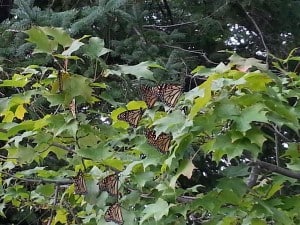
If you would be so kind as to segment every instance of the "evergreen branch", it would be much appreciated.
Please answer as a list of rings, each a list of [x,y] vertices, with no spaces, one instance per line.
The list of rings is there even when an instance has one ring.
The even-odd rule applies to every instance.
[[[249,165],[255,166],[256,165],[267,170],[271,172],[274,172],[291,178],[300,179],[300,173],[298,172],[292,171],[288,169],[283,168],[270,163],[265,162],[258,160],[254,161],[252,161]]]

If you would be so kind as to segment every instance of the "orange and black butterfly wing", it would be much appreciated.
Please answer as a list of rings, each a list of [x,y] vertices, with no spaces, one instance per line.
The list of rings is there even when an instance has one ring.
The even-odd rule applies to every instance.
[[[156,87],[151,87],[147,85],[143,86],[141,86],[142,99],[146,102],[147,106],[149,109],[153,107],[158,98],[157,93],[158,95],[158,88]]]
[[[160,152],[165,153],[167,153],[169,150],[170,145],[172,138],[172,136],[165,133],[161,133],[157,138],[155,132],[155,131],[150,129],[146,129],[146,130],[145,134],[149,144],[150,144],[157,148]]]
[[[111,222],[111,221],[116,223],[120,225],[122,225],[124,222],[120,205],[119,203],[115,203],[109,207],[105,213],[104,218],[106,222]]]
[[[135,110],[130,110],[120,113],[117,118],[120,120],[126,121],[127,122],[132,126],[136,128],[144,112],[144,110],[142,109],[139,109]]]
[[[169,149],[172,138],[171,136],[165,133],[161,133],[156,139],[156,147],[161,151],[159,152],[166,153],[170,150]]]
[[[110,194],[114,196],[118,196],[119,192],[118,191],[118,176],[117,174],[113,174],[106,177],[102,180],[98,182],[100,192],[101,191],[106,191]]]
[[[77,175],[78,176],[73,177],[73,179],[75,190],[75,194],[87,194],[87,189],[86,184],[84,179],[84,175],[82,171],[80,169]]]
[[[171,84],[163,84],[158,86],[158,96],[160,100],[160,101],[164,102],[167,106],[172,107],[174,107],[182,93],[182,87],[181,85]]]

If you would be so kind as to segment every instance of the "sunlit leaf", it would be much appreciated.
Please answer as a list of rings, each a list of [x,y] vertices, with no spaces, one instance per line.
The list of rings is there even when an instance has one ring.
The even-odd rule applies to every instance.
[[[168,214],[169,212],[169,207],[170,207],[167,202],[160,198],[155,202],[157,203],[150,204],[145,206],[145,208],[142,213],[144,214],[140,222],[141,224],[146,220],[151,217],[154,217],[155,221],[159,221],[163,216]]]
[[[263,105],[261,104],[258,104],[254,105],[245,109],[241,112],[241,116],[236,118],[235,120],[237,124],[237,130],[244,132],[250,129],[251,127],[250,123],[254,121],[261,122],[268,122],[268,120],[266,116],[267,111],[265,110]]]
[[[53,51],[57,50],[58,44],[59,43],[55,40],[50,39],[47,35],[41,28],[37,27],[33,27],[29,30],[25,31],[25,33],[27,33],[29,37],[27,40],[28,41],[36,45],[35,50],[34,48],[34,53],[46,53],[51,54]]]
[[[70,46],[72,42],[72,38],[69,35],[64,29],[56,27],[39,27],[45,34],[51,36],[55,40],[61,45],[64,47],[68,47]]]
[[[153,78],[153,73],[150,69],[149,71],[149,66],[153,64],[150,62],[142,62],[137,65],[132,66],[126,65],[119,65],[120,71],[124,74],[131,74],[135,76],[136,76],[137,79],[141,79],[142,78],[155,81],[154,76]]]
[[[94,59],[99,57],[111,51],[111,50],[108,49],[104,47],[104,40],[97,37],[92,37],[89,39],[89,43],[83,47],[83,49],[84,53],[90,57],[90,58]]]
[[[59,223],[66,224],[67,222],[67,213],[66,209],[60,208],[56,210],[56,214],[54,218],[54,222],[55,224],[59,222]]]
[[[24,118],[24,114],[27,112],[23,105],[19,105],[16,110],[15,113],[15,117],[22,120]]]
[[[195,168],[196,168],[193,163],[192,160],[182,160],[179,167],[177,172],[175,176],[173,176],[170,182],[170,187],[174,189],[175,187],[176,182],[179,176],[182,175],[186,176],[189,180],[190,179],[192,175]]]

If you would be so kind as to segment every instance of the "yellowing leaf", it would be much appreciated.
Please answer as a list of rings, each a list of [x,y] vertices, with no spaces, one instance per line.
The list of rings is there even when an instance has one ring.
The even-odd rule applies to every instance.
[[[65,209],[58,209],[56,212],[56,216],[54,218],[54,224],[55,224],[59,222],[63,224],[67,224],[67,213]]]
[[[14,117],[14,113],[10,111],[6,111],[6,112],[2,114],[4,115],[3,122],[12,122],[12,121]]]
[[[38,130],[48,125],[49,124],[49,120],[48,120],[50,116],[51,115],[46,115],[45,117],[39,120],[36,120],[34,124],[34,130]]]
[[[194,118],[201,109],[202,108],[210,101],[211,97],[211,86],[213,79],[214,76],[212,76],[208,78],[207,81],[206,81],[199,86],[199,88],[204,89],[204,93],[203,97],[196,98],[193,106],[191,109],[189,116],[190,118]]]
[[[24,118],[24,114],[27,112],[23,105],[24,104],[20,105],[19,105],[16,110],[15,113],[15,117],[22,120]]]

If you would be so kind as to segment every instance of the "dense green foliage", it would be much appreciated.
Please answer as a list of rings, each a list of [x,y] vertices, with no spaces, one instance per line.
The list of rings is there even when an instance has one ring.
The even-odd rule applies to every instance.
[[[298,208],[300,195],[299,182],[300,177],[299,158],[300,81],[297,69],[300,62],[296,48],[288,53],[291,48],[296,46],[300,30],[291,24],[300,17],[295,10],[298,1],[238,1],[211,1],[191,1],[189,5],[182,1],[77,1],[74,5],[71,0],[60,4],[56,1],[35,1],[28,1],[16,0],[12,12],[15,17],[1,23],[0,49],[1,59],[0,110],[2,121],[0,125],[1,155],[1,201],[0,206],[1,224],[105,224],[104,215],[109,205],[119,199],[125,224],[300,224],[300,216]],[[168,82],[182,84],[186,89],[173,109],[160,102],[148,110],[139,90],[141,84],[157,85]],[[171,146],[167,154],[163,154],[147,142],[144,132],[147,127],[153,127],[157,134],[162,132],[172,134]],[[104,191],[99,191],[98,182],[113,172],[118,172],[120,197],[113,197]],[[132,128],[125,122],[116,118],[122,111],[141,108],[146,110],[137,128]],[[75,194],[73,180],[79,170],[83,170],[88,194]],[[252,57],[258,50],[274,54],[260,61]],[[287,24],[282,22],[287,14],[294,15]],[[237,50],[239,54],[231,52],[216,52],[223,49]],[[238,45],[230,44],[233,36],[240,41]],[[241,25],[230,31],[230,23]],[[75,115],[70,103],[75,101]],[[196,79],[201,79],[199,86],[195,85]],[[267,22],[277,25],[276,29]]]

